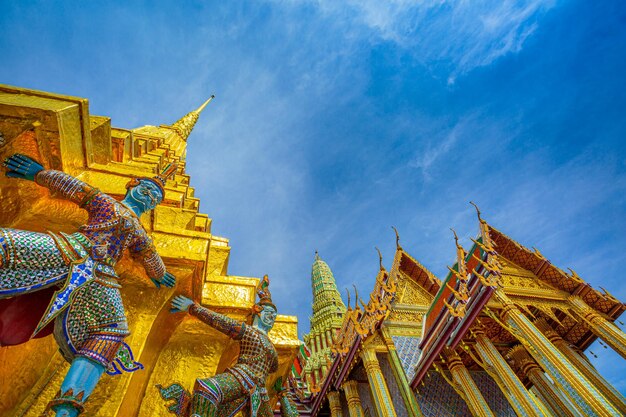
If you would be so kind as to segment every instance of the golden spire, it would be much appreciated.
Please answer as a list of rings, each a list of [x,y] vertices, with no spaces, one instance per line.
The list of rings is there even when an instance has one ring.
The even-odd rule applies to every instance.
[[[207,105],[207,104],[213,100],[215,96],[213,94],[209,99],[204,102],[199,108],[189,113],[179,120],[170,126],[179,136],[183,141],[187,141],[187,139],[195,125],[198,119],[200,114],[204,109]]]

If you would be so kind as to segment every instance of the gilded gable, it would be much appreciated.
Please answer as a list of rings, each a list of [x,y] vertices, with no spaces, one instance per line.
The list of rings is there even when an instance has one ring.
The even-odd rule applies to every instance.
[[[511,287],[516,288],[537,289],[554,290],[554,289],[540,280],[531,272],[522,268],[510,261],[500,256],[498,260],[502,266],[501,277],[502,283],[506,289]]]
[[[400,271],[400,278],[398,284],[398,295],[397,302],[403,304],[422,306],[429,306],[433,298],[430,294],[404,273]]]

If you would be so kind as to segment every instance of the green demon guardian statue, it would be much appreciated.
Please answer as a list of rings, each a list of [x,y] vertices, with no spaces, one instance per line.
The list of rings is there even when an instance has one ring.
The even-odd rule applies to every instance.
[[[27,156],[16,154],[3,161],[7,177],[30,180],[77,204],[88,212],[88,222],[75,233],[39,233],[0,227],[0,339],[0,345],[17,345],[30,339],[53,333],[62,354],[71,365],[58,393],[48,406],[60,417],[75,417],[83,411],[85,402],[92,392],[103,372],[114,374],[143,368],[133,358],[130,348],[123,340],[129,333],[117,275],[114,267],[128,249],[133,257],[142,263],[148,275],[157,287],[163,286],[174,287],[175,278],[168,273],[150,238],[140,222],[139,216],[155,208],[164,197],[164,186],[168,177],[176,172],[176,164],[171,164],[159,175],[153,178],[135,178],[128,183],[125,198],[120,201],[63,172],[44,169],[42,165]],[[269,322],[272,318],[266,315],[264,319]]]
[[[240,342],[240,355],[235,365],[222,373],[206,379],[197,379],[192,394],[176,383],[165,388],[158,385],[162,396],[166,401],[175,400],[167,408],[177,416],[194,417],[229,417],[241,410],[245,417],[269,417],[274,415],[266,388],[266,380],[269,374],[278,369],[278,355],[267,334],[273,327],[277,314],[277,310],[271,299],[269,288],[269,281],[267,275],[261,281],[256,289],[260,300],[252,307],[253,321],[251,326],[210,310],[199,305],[188,298],[178,295],[172,301],[172,312],[188,312],[213,328]]]
[[[288,380],[283,381],[283,376],[278,377],[273,386],[279,398],[280,410],[282,417],[299,417],[300,415],[297,409],[297,406],[290,396]]]

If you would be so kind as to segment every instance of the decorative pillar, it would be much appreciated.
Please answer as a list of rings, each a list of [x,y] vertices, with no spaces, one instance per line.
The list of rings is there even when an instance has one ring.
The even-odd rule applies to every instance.
[[[454,350],[446,348],[444,352],[448,368],[455,384],[454,388],[461,396],[467,405],[473,416],[478,417],[496,417],[493,413],[470,374],[463,364],[462,360]]]
[[[475,330],[474,333],[476,341],[475,348],[482,361],[483,367],[499,386],[514,411],[520,416],[532,416],[541,417],[543,414],[539,406],[531,395],[526,389],[514,372],[482,330]]]
[[[360,355],[363,361],[364,366],[366,370],[371,391],[378,417],[396,417],[397,415],[391,399],[389,391],[384,378],[377,358],[375,348],[367,347],[362,350]]]
[[[339,391],[328,391],[327,396],[329,402],[329,406],[331,414],[331,417],[342,417],[342,409],[340,395]]]
[[[321,352],[322,349],[320,339],[319,333],[316,333],[315,336],[315,340],[316,348],[317,348],[316,352]]]
[[[550,376],[554,382],[579,410],[584,416],[616,416],[622,414],[602,394],[568,359],[565,355],[558,350],[508,298],[502,291],[496,291],[496,296],[504,303],[501,315],[511,331],[527,349],[533,357]]]
[[[342,388],[343,388],[348,406],[349,416],[352,417],[365,417],[358,391],[358,384],[356,380],[351,380],[343,383]]]
[[[569,306],[581,319],[587,323],[592,332],[623,357],[626,358],[626,334],[614,324],[606,319],[598,312],[585,303],[579,296],[570,296],[568,299]]]
[[[397,352],[393,343],[388,336],[385,336],[389,353],[389,357],[392,371],[395,377],[406,409],[409,417],[423,417],[415,396],[411,389]]]
[[[543,371],[535,361],[530,356],[523,346],[517,345],[508,352],[507,356],[511,358],[522,373],[527,376],[534,386],[539,397],[551,410],[555,416],[580,417],[585,417],[576,410],[571,408],[566,399],[547,378]]]
[[[536,327],[574,364],[579,371],[583,373],[592,384],[601,391],[604,396],[616,407],[621,411],[623,415],[626,415],[626,398],[601,376],[593,366],[589,363],[587,359],[577,352],[549,325],[545,319],[541,318],[535,321]]]

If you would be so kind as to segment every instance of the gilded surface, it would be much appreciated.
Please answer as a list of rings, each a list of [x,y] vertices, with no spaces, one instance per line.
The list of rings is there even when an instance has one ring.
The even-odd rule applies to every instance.
[[[114,377],[104,376],[88,402],[86,416],[167,416],[167,411],[154,385],[176,379],[191,387],[196,376],[208,376],[227,367],[236,357],[239,347],[202,324],[169,312],[169,301],[175,293],[188,294],[212,308],[243,320],[253,301],[257,278],[228,276],[229,240],[210,235],[211,220],[204,214],[198,213],[199,200],[195,198],[187,175],[180,171],[166,188],[165,199],[152,215],[142,216],[142,222],[151,235],[168,268],[177,278],[177,288],[158,291],[154,288],[139,265],[125,257],[117,266],[131,333],[127,341],[146,370]],[[89,115],[87,100],[0,85],[0,131],[5,139],[0,146],[0,159],[17,152],[34,157],[48,168],[62,169],[116,197],[123,197],[127,181],[134,176],[151,176],[173,157],[184,158],[185,144],[170,126],[148,126],[134,130],[111,128],[109,118]],[[54,339],[50,336],[18,346],[0,348],[0,416],[40,416],[48,402],[58,390],[68,366],[59,355]],[[0,174],[0,225],[36,231],[74,231],[86,220],[86,213],[71,203],[54,198],[48,191],[29,182],[12,180]],[[269,379],[289,371],[298,345],[296,317],[279,316],[270,337],[279,352],[279,371]]]
[[[531,272],[524,269],[501,257],[498,259],[502,266],[501,275],[502,283],[507,287],[511,287],[532,288],[554,290],[546,284],[542,282]]]
[[[398,292],[399,296],[397,302],[407,304],[425,306],[429,306],[433,300],[433,296],[428,293],[404,273],[400,272],[400,278],[398,281]]]
[[[413,323],[420,325],[424,316],[425,312],[412,310],[403,310],[394,308],[391,313],[388,319],[390,321],[395,321]]]

